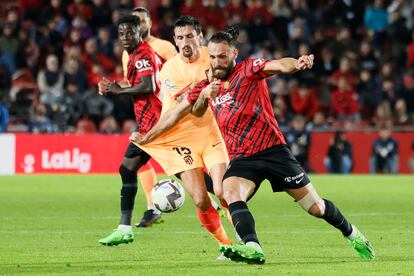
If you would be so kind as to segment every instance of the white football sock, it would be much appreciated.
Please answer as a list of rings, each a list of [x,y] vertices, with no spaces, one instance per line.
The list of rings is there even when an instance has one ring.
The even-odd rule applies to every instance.
[[[118,226],[118,230],[127,231],[132,230],[132,226],[130,225],[125,225],[121,224]]]
[[[350,240],[354,240],[356,236],[357,230],[355,226],[353,225],[351,225],[352,229],[352,231],[350,235],[346,237],[346,238]]]

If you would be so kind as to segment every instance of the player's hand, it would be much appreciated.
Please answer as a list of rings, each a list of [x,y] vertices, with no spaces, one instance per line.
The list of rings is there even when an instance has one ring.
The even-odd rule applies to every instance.
[[[140,134],[137,132],[132,132],[129,138],[130,141],[135,143],[138,144],[145,144],[142,142],[145,142],[144,136]]]
[[[110,85],[112,82],[106,78],[104,76],[98,83],[98,93],[101,95],[103,95],[109,92],[110,92]]]
[[[218,95],[220,88],[221,82],[219,81],[214,81],[212,82],[201,91],[203,92],[201,92],[205,98],[209,99],[214,98]]]
[[[301,71],[302,70],[310,69],[313,67],[314,55],[312,54],[310,55],[302,55],[297,61],[296,65],[296,69]]]

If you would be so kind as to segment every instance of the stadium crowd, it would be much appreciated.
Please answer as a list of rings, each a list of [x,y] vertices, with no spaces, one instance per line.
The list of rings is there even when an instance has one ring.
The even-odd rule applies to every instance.
[[[139,1],[125,0],[117,1],[95,0],[26,0],[14,1],[6,0],[0,9],[1,23],[0,48],[0,131],[28,131],[36,133],[96,133],[111,133],[130,132],[134,126],[131,97],[99,96],[96,85],[103,75],[113,80],[123,80],[121,58],[123,49],[117,38],[116,23],[121,14],[128,13],[136,6],[146,6],[151,12],[153,24],[151,31],[153,35],[172,41],[173,22],[181,14],[189,14],[198,18],[202,23],[205,38],[229,25],[238,26],[241,32],[238,42],[239,59],[250,57],[271,59],[315,53],[315,69],[298,74],[278,76],[268,79],[274,112],[282,130],[289,135],[302,127],[307,131],[340,128],[345,129],[395,127],[412,128],[414,119],[414,61],[413,2],[402,0],[349,1],[341,0],[175,0]]]

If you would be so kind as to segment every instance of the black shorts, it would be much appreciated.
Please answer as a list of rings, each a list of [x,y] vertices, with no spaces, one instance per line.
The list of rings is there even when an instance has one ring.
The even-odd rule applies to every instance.
[[[273,192],[277,192],[284,191],[288,189],[295,189],[303,187],[311,182],[300,164],[285,145],[279,145],[249,156],[236,158],[230,161],[228,169],[223,178],[223,180],[232,176],[244,178],[250,180],[255,183],[256,187],[255,192],[251,195],[252,197],[265,179],[269,180],[271,184]]]
[[[150,156],[150,155],[143,150],[132,143],[130,143],[127,148],[125,152],[124,157],[129,158],[134,158],[138,156],[140,156],[143,163],[144,164],[148,162],[151,157]]]

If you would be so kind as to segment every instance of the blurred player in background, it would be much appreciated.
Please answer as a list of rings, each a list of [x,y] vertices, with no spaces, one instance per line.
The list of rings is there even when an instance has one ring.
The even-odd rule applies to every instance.
[[[162,63],[171,58],[177,54],[175,47],[171,42],[157,38],[151,35],[151,28],[152,24],[149,11],[143,7],[137,7],[133,9],[132,15],[136,16],[140,18],[140,31],[142,40],[148,43],[155,52],[160,58]],[[156,172],[150,162],[149,162],[141,168],[138,173],[146,198],[147,204],[147,212],[146,210],[140,222],[135,225],[138,227],[147,227],[161,220],[161,214],[154,206],[151,196],[151,190],[157,182]],[[129,86],[127,75],[127,69],[129,58],[128,51],[124,50],[122,58],[122,62],[125,79],[124,83],[120,86],[125,87]]]
[[[349,223],[333,203],[319,196],[303,169],[287,147],[283,136],[274,117],[265,78],[278,74],[287,74],[311,68],[313,64],[313,56],[302,56],[298,59],[284,58],[279,60],[249,59],[236,64],[238,52],[234,44],[239,32],[233,28],[228,31],[214,34],[209,40],[208,47],[211,63],[211,71],[212,77],[199,83],[182,103],[166,116],[162,116],[159,122],[143,137],[134,132],[131,137],[144,144],[149,142],[171,127],[190,112],[197,115],[203,115],[210,105],[214,113],[227,147],[231,161],[223,178],[224,198],[228,204],[234,226],[244,245],[224,245],[219,249],[227,257],[235,261],[261,264],[265,263],[265,256],[256,234],[254,219],[247,206],[247,201],[252,198],[263,180],[269,180],[274,192],[285,191],[308,213],[324,220],[342,232],[362,259],[373,259],[375,254],[369,242],[357,228]]]
[[[214,193],[222,199],[222,178],[228,162],[228,155],[218,127],[210,110],[207,110],[206,114],[200,118],[190,114],[182,119],[175,127],[153,142],[142,148],[160,164],[168,175],[179,174],[187,191],[195,204],[200,221],[213,236],[220,245],[232,244],[222,226],[218,212],[212,205],[206,189],[203,167],[207,168],[213,181]],[[196,83],[205,78],[205,72],[210,66],[207,48],[200,46],[203,38],[200,23],[191,16],[182,16],[176,22],[174,28],[174,39],[179,50],[179,54],[166,62],[160,72],[161,90],[163,97],[163,109],[162,113],[166,113],[177,105],[181,100],[186,98],[187,93],[193,88]]]
[[[124,48],[129,53],[126,75],[129,85],[125,87],[122,87],[116,83],[104,78],[98,84],[100,94],[112,93],[118,95],[130,95],[133,97],[134,109],[138,132],[144,134],[155,125],[159,118],[162,109],[161,102],[158,97],[160,86],[157,75],[162,65],[161,60],[149,44],[141,39],[140,32],[140,20],[138,16],[129,15],[121,18],[118,23],[118,36]],[[117,229],[109,236],[98,241],[104,245],[115,245],[123,243],[128,243],[134,241],[134,234],[131,228],[132,211],[133,211],[135,198],[137,191],[137,171],[149,161],[150,157],[148,154],[130,142],[126,151],[121,165],[119,169],[122,181],[121,196],[121,220]]]

